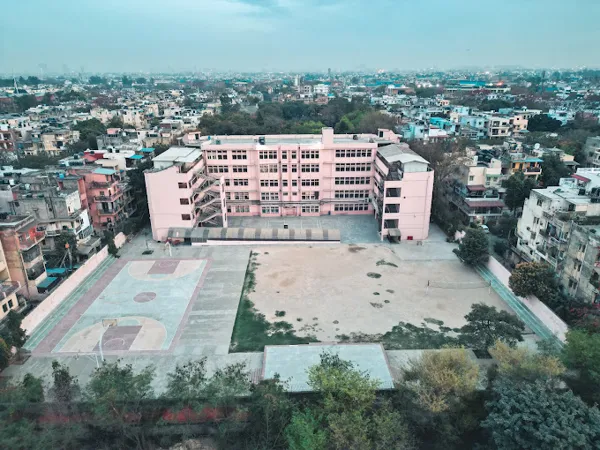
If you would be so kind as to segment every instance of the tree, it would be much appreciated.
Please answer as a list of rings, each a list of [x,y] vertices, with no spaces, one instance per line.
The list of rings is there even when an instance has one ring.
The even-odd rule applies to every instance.
[[[589,333],[583,330],[574,329],[569,331],[566,336],[567,340],[562,352],[562,359],[568,369],[573,370],[573,375],[568,378],[568,383],[582,398],[590,403],[600,403],[600,334],[594,333]]]
[[[124,123],[121,117],[117,115],[114,115],[109,121],[107,124],[107,128],[124,128]]]
[[[2,337],[0,337],[0,372],[5,369],[9,365],[11,356],[10,348]]]
[[[16,106],[18,112],[23,112],[33,107],[37,106],[38,103],[34,95],[21,95],[14,98],[14,102]]]
[[[82,121],[77,123],[72,129],[80,132],[79,139],[87,144],[90,149],[98,149],[97,140],[96,141],[97,136],[105,134],[106,128],[99,119],[94,118],[88,120]]]
[[[535,180],[529,177],[527,177],[521,172],[517,172],[509,177],[506,181],[505,185],[506,191],[505,199],[504,199],[506,206],[510,208],[513,213],[516,213],[517,209],[522,207],[525,200],[529,197],[531,189],[535,188]]]
[[[544,263],[532,262],[530,263],[519,263],[512,272],[509,281],[509,286],[516,296],[526,297],[532,295],[536,296],[542,301],[556,292],[559,288],[555,273],[551,267]]]
[[[569,170],[561,160],[559,156],[555,154],[547,154],[543,156],[542,171],[540,177],[540,181],[545,187],[552,186],[558,186],[560,179],[566,177],[570,174]]]
[[[4,328],[2,331],[2,337],[9,349],[14,347],[18,350],[22,348],[26,341],[26,332],[21,327],[23,316],[19,313],[11,309],[6,316]]]
[[[589,407],[570,391],[559,391],[548,385],[543,381],[515,383],[512,379],[500,379],[493,383],[493,398],[485,404],[489,415],[481,425],[490,432],[492,442],[498,450],[533,449],[572,450],[594,448],[600,440],[600,413],[596,407]]]
[[[553,132],[557,131],[562,125],[562,121],[551,118],[546,114],[538,114],[531,117],[528,121],[528,130],[532,132],[538,131]]]
[[[54,238],[55,248],[59,255],[59,256],[62,259],[67,253],[69,249],[73,255],[77,248],[77,239],[75,235],[71,232],[62,232]],[[72,261],[66,261],[69,263]]]
[[[49,392],[54,401],[61,403],[67,404],[73,401],[80,393],[79,383],[76,377],[71,375],[67,366],[62,365],[58,361],[54,360],[52,363],[52,369],[53,385]]]
[[[133,82],[133,80],[127,76],[125,75],[123,75],[121,80],[122,82],[123,87],[131,87]]]
[[[23,377],[19,387],[24,400],[29,403],[40,403],[44,402],[44,388],[42,380],[28,373]]]
[[[478,265],[487,263],[489,256],[489,247],[488,238],[484,231],[480,228],[468,228],[458,248],[458,249],[453,250],[462,261],[469,265]]]
[[[476,390],[479,374],[479,368],[475,361],[470,359],[465,350],[461,349],[447,349],[440,351],[426,351],[419,360],[412,363],[409,369],[405,370],[405,379],[408,385],[417,395],[418,403],[429,412],[437,413],[448,410],[463,397],[472,393]]]
[[[471,305],[471,310],[465,317],[468,323],[461,328],[461,339],[473,348],[482,351],[487,351],[497,341],[513,346],[518,342],[524,341],[522,335],[525,329],[525,325],[517,316],[506,311],[499,311],[493,306],[489,306],[482,303]]]
[[[347,116],[343,116],[339,122],[335,125],[335,130],[334,130],[336,134],[349,134],[354,132],[354,126],[350,120]]]
[[[376,134],[379,128],[394,130],[396,124],[396,120],[393,116],[376,111],[365,113],[360,120],[358,127],[358,131],[362,133],[371,133]]]
[[[121,441],[115,448],[125,448],[131,442],[138,448],[147,448],[148,421],[144,417],[143,403],[154,398],[154,392],[151,386],[154,376],[154,370],[150,365],[135,375],[130,363],[122,367],[119,361],[113,363],[105,363],[94,371],[85,391],[85,399],[91,403],[94,423],[108,436],[112,435]]]
[[[107,229],[104,233],[104,242],[105,240],[107,247],[108,245],[108,253],[112,256],[116,258],[119,258],[118,249],[115,244],[114,239],[114,233],[108,230]]]
[[[565,367],[557,356],[532,351],[526,348],[515,347],[511,347],[505,343],[498,341],[488,350],[497,364],[497,369],[498,375],[512,379],[518,382],[522,381],[551,380],[557,380],[565,371]]]
[[[314,412],[309,409],[302,411],[295,411],[292,416],[290,423],[286,429],[285,433],[287,442],[290,450],[325,450],[327,447],[328,436],[327,431],[322,428],[321,424],[323,419],[315,416]]]

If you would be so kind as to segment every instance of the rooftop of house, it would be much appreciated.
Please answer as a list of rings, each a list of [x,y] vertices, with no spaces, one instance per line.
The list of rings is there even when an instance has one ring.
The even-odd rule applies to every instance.
[[[393,144],[381,147],[378,150],[378,154],[389,163],[400,162],[403,164],[410,162],[417,162],[425,164],[429,164],[430,163],[412,150],[407,143],[400,143],[398,144]]]
[[[190,163],[195,161],[202,155],[202,150],[197,148],[187,147],[172,147],[156,157],[151,161],[155,162],[168,163],[166,162],[177,163]]]

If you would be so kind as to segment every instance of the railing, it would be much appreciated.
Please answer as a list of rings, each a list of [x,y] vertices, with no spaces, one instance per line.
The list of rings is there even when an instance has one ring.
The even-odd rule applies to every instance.
[[[95,201],[106,202],[111,202],[122,196],[123,192],[119,191],[109,196],[103,195],[95,196],[93,197]]]
[[[111,186],[112,186],[118,182],[116,179],[109,182],[101,182],[93,181],[91,184],[92,188],[107,188]]]
[[[5,281],[1,283],[0,284],[0,294],[4,299],[16,292],[21,288],[21,285],[19,281]]]
[[[19,237],[19,246],[22,250],[26,250],[30,248],[36,244],[41,240],[45,238],[45,232],[36,232],[32,235],[28,233],[26,238]]]

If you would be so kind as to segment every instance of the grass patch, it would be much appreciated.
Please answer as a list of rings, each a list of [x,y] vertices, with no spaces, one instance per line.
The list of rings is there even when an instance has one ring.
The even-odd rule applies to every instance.
[[[249,300],[248,295],[254,291],[256,284],[255,271],[259,264],[256,261],[258,254],[251,251],[239,305],[230,345],[230,352],[253,352],[263,351],[265,345],[282,345],[303,344],[317,341],[315,337],[299,337],[294,334],[293,326],[289,322],[281,321],[271,323],[265,319],[265,315],[256,310],[253,303]],[[285,315],[285,311],[276,311],[281,314]]]
[[[286,313],[285,311],[281,311],[277,310],[275,313],[275,316],[278,317],[284,317]]]
[[[376,262],[376,266],[380,266],[384,265],[393,267],[398,268],[398,267],[395,263],[387,262],[386,260],[382,259]]]
[[[381,277],[381,274],[372,272],[368,272],[370,273],[367,273],[367,276],[371,278],[377,279]]]

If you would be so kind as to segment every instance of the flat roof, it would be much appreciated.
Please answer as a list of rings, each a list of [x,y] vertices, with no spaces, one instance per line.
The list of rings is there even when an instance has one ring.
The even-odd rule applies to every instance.
[[[144,158],[144,156],[142,155],[136,155],[138,154],[134,155],[127,156],[125,157],[129,159],[140,160]]]
[[[103,168],[98,168],[93,171],[94,174],[110,175],[114,175],[116,172],[115,170],[111,169],[104,168],[102,167]]]
[[[410,148],[408,144],[404,143],[392,144],[384,146],[378,148],[378,154],[382,156],[389,163],[399,162],[403,163],[414,162],[418,162],[426,164],[430,163],[420,156]]]
[[[200,149],[191,147],[172,147],[167,150],[158,156],[154,157],[152,161],[163,162],[179,162],[184,163],[189,162],[193,162],[201,156],[202,152]]]
[[[313,390],[308,384],[308,368],[319,364],[323,353],[338,355],[341,359],[352,362],[355,368],[367,374],[371,379],[379,381],[379,389],[394,389],[393,379],[382,344],[307,344],[305,345],[293,345],[265,346],[264,351],[263,379],[273,379],[277,374],[285,383],[289,392],[309,392]]]

